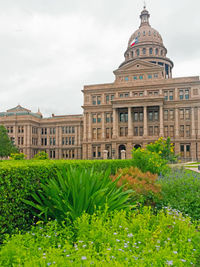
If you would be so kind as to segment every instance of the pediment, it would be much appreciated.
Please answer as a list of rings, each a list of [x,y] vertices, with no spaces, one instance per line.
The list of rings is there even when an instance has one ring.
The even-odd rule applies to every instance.
[[[17,105],[17,106],[11,109],[7,110],[7,112],[31,112],[31,111],[25,108],[20,105]]]
[[[152,70],[150,71],[154,70],[158,71],[163,69],[163,67],[143,60],[138,59],[133,61],[132,61],[123,65],[116,70],[115,69],[114,74],[128,73],[131,72],[138,72]]]

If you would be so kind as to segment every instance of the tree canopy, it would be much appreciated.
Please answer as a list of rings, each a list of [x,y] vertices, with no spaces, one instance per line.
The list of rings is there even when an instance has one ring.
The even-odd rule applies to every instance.
[[[10,139],[8,135],[7,130],[3,125],[0,125],[0,157],[6,157],[10,156],[11,153],[15,153],[18,152],[18,149],[13,143]]]

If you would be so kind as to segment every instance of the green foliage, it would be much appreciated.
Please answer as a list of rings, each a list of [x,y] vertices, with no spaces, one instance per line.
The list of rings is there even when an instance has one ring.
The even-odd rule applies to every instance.
[[[169,169],[170,168],[166,165],[167,161],[168,160],[163,159],[158,153],[147,150],[146,149],[138,148],[139,149],[134,149],[132,150],[133,166],[137,167],[138,168],[143,172],[148,172],[148,171],[154,174],[162,174],[166,173]]]
[[[47,221],[47,218],[56,219],[60,222],[66,220],[66,218],[73,220],[78,217],[84,212],[92,214],[98,209],[103,209],[107,208],[110,212],[115,209],[119,210],[131,208],[128,204],[129,194],[133,190],[127,190],[123,192],[123,187],[117,188],[116,185],[117,179],[114,183],[110,178],[110,172],[109,168],[106,172],[96,172],[92,169],[88,170],[70,168],[67,170],[63,169],[62,172],[58,172],[57,176],[41,184],[41,189],[39,192],[32,194],[33,201],[24,200],[25,203],[30,205],[41,212],[38,216],[37,212],[35,215]]]
[[[162,158],[168,161],[173,162],[177,162],[177,157],[179,156],[175,155],[174,149],[174,145],[171,142],[170,138],[169,136],[166,140],[162,137],[161,136],[158,140],[153,143],[147,145],[146,148],[148,151],[158,153],[161,157]]]
[[[174,208],[184,213],[189,215],[193,219],[200,220],[200,174],[193,172],[187,171],[183,169],[174,169],[169,173],[160,177],[159,182],[162,188],[162,197],[161,202],[163,206],[169,205]]]
[[[45,152],[45,151],[41,151],[37,153],[34,157],[34,159],[40,160],[44,160],[49,159],[48,153]]]
[[[0,125],[0,157],[6,157],[10,156],[11,153],[17,153],[18,151],[18,150],[11,141],[7,133],[7,129],[2,125]]]
[[[37,190],[41,189],[40,185],[40,181],[50,180],[55,177],[58,170],[72,166],[73,168],[88,169],[93,167],[95,171],[105,171],[109,168],[114,175],[117,168],[123,168],[132,165],[132,160],[68,160],[24,160],[16,161],[12,160],[0,161],[0,242],[6,233],[10,234],[15,233],[19,230],[26,229],[32,224],[33,220],[31,207],[22,201],[24,199],[29,199],[30,201],[31,194]]]
[[[14,160],[24,160],[26,157],[27,156],[23,153],[11,153],[10,158]]]
[[[117,186],[120,186],[125,185],[123,190],[132,189],[133,191],[131,195],[131,199],[132,201],[137,203],[140,205],[148,205],[155,206],[157,201],[160,200],[161,196],[161,187],[157,182],[157,178],[159,177],[155,174],[149,173],[151,172],[144,173],[140,170],[139,169],[134,167],[130,167],[130,168],[119,169],[115,175],[111,176],[114,182],[118,178]],[[118,179],[119,175],[121,179]]]
[[[60,226],[57,222],[53,221],[44,226],[40,224],[29,232],[23,235],[19,234],[7,240],[1,248],[0,255],[0,266],[23,266],[27,267],[32,266],[55,266],[59,267],[72,266],[164,266],[172,265],[175,266],[199,266],[200,262],[200,234],[196,229],[196,225],[190,223],[189,218],[185,218],[177,211],[168,209],[161,211],[155,216],[150,209],[145,208],[141,213],[134,212],[128,213],[124,211],[109,213],[105,212],[91,215],[85,213],[75,221],[73,227],[64,225]]]

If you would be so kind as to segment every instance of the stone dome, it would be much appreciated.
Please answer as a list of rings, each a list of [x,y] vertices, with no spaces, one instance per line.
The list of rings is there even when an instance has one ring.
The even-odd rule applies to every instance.
[[[138,44],[141,43],[152,43],[157,44],[163,46],[163,41],[161,36],[158,31],[153,28],[149,25],[142,25],[141,27],[132,34],[128,42],[128,47],[130,47],[133,40],[137,37],[138,39]]]
[[[135,60],[141,59],[149,62],[155,64],[162,66],[166,69],[165,74],[166,72],[166,77],[171,77],[171,71],[173,67],[173,63],[167,56],[167,50],[164,45],[162,38],[159,32],[150,26],[149,21],[150,15],[145,6],[140,15],[141,22],[139,28],[134,32],[129,39],[127,48],[124,54],[125,60],[119,67],[123,66]]]

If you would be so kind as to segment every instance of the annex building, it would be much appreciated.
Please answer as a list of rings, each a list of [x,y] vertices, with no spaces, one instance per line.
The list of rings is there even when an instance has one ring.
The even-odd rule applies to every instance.
[[[170,137],[175,146],[175,152],[180,154],[182,158],[195,160],[200,158],[200,82],[199,77],[190,77],[172,78],[173,63],[167,56],[167,52],[160,34],[150,26],[149,21],[150,15],[145,6],[140,16],[141,21],[139,29],[134,32],[129,39],[127,48],[124,54],[125,59],[114,73],[116,79],[113,83],[84,86],[82,91],[84,95],[83,114],[79,115],[69,115],[57,116],[53,115],[49,118],[44,118],[40,112],[34,113],[19,105],[12,109],[0,113],[0,123],[6,127],[10,137],[20,149],[24,153],[30,158],[43,149],[49,154],[50,158],[61,159],[88,159],[119,158],[124,157],[131,158],[131,151],[133,147],[143,147],[147,144],[156,140],[161,136]]]

